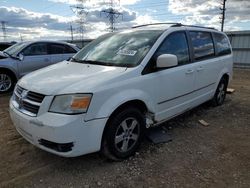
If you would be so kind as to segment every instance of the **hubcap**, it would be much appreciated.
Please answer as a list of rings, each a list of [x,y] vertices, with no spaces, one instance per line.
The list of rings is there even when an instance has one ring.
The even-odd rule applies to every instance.
[[[226,86],[222,83],[219,88],[219,90],[217,98],[219,103],[221,104],[223,101],[225,97],[225,92],[226,94],[224,87]]]
[[[118,151],[122,152],[126,152],[130,150],[137,142],[139,137],[140,131],[140,127],[138,121],[134,118],[128,118],[121,122],[121,123],[118,127],[116,132],[115,139],[115,146]]]
[[[3,92],[8,91],[11,87],[12,83],[11,82],[11,78],[6,74],[0,74],[0,91]]]

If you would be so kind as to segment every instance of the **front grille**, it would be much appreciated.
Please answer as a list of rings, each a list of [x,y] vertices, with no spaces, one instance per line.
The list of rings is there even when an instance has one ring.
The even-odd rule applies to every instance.
[[[34,101],[40,103],[43,101],[44,97],[45,96],[34,92],[29,91],[28,96],[27,94],[27,99],[32,100],[30,101]]]
[[[23,101],[23,108],[26,110],[35,114],[37,114],[39,110],[39,106],[34,105],[29,103],[25,101]]]
[[[41,104],[45,96],[41,94],[26,90],[23,88],[17,85],[14,91],[13,101],[14,101],[13,105],[22,112],[26,114],[31,116],[35,116],[37,115]]]

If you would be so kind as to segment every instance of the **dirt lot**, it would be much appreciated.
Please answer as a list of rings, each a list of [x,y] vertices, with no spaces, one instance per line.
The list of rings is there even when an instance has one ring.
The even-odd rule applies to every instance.
[[[224,105],[215,108],[205,104],[165,124],[173,138],[173,142],[155,145],[145,140],[136,156],[122,162],[110,162],[106,160],[97,153],[72,159],[62,158],[48,153],[36,148],[24,140],[15,130],[10,120],[8,113],[8,107],[9,95],[0,97],[0,187],[193,187],[250,187],[250,70],[244,70],[236,69],[234,75],[234,80],[231,84],[231,87],[235,88],[236,92],[228,96]],[[200,119],[207,121],[210,125],[206,127],[198,123]]]

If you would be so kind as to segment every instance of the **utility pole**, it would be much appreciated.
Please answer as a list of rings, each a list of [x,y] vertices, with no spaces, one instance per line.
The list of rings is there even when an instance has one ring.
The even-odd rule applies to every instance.
[[[221,13],[222,17],[220,18],[221,20],[221,30],[223,33],[224,27],[225,15],[226,7],[225,9],[226,3],[227,0],[223,0],[222,5],[221,3],[222,7],[220,7],[220,9],[222,12]]]
[[[20,41],[23,42],[23,38],[21,33],[20,36]]]
[[[114,0],[110,0],[110,8],[107,10],[100,11],[104,13],[105,13],[107,17],[109,20],[110,25],[109,29],[111,32],[115,32],[113,31],[117,28],[115,28],[115,23],[116,19],[118,19],[121,15],[122,17],[122,13],[118,12],[120,11],[115,10],[114,5]]]
[[[7,37],[6,32],[6,23],[8,22],[4,21],[1,21],[1,24],[3,36],[4,41],[6,41]]]
[[[71,41],[72,43],[74,39],[73,32],[73,28],[71,23],[70,24],[71,39]]]

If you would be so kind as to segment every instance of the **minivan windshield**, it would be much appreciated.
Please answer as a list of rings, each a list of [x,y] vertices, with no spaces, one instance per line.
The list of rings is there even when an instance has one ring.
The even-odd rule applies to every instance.
[[[3,51],[4,54],[8,54],[7,55],[16,57],[21,50],[28,45],[27,44],[26,42],[21,42],[16,44],[15,44],[8,48]]]
[[[137,30],[133,31],[128,31],[116,33],[111,33],[100,37],[92,42],[75,55],[71,60],[71,61],[75,62],[92,64],[96,64],[112,66],[116,66],[133,67],[139,64],[151,48],[157,39],[163,31],[159,30]]]

